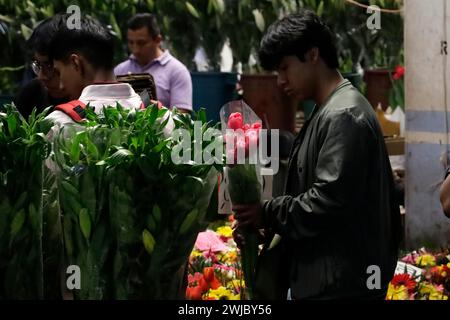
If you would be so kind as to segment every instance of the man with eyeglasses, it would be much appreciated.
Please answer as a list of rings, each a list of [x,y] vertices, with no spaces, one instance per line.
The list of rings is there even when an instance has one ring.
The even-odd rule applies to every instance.
[[[28,117],[36,106],[37,112],[41,112],[47,107],[52,105],[55,106],[67,102],[69,99],[65,89],[60,87],[60,80],[59,75],[53,67],[53,63],[49,58],[49,48],[50,42],[56,31],[56,27],[60,22],[60,14],[43,21],[36,27],[28,41],[27,45],[32,56],[31,68],[37,78],[32,80],[24,86],[15,98],[14,102],[23,116]]]
[[[189,71],[181,62],[171,55],[168,51],[161,48],[162,36],[155,17],[156,16],[146,13],[136,15],[129,20],[128,25],[127,38],[129,50],[131,53],[129,59],[121,63],[115,67],[114,72],[116,76],[132,73],[148,73],[152,75],[155,81],[158,100],[165,106],[169,108],[176,106],[179,110],[189,112],[192,108],[192,83]]]

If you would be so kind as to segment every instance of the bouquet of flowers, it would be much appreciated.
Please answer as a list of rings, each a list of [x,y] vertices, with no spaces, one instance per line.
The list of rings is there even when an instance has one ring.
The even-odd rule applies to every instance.
[[[433,253],[423,248],[417,251],[414,251],[404,256],[401,261],[407,265],[413,266],[420,271],[412,275],[405,270],[401,273],[396,274],[389,284],[388,292],[386,298],[388,300],[448,300],[450,293],[450,257],[448,249],[440,252]]]
[[[186,299],[191,300],[240,300],[242,289],[245,285],[242,277],[237,246],[232,237],[231,223],[229,222],[214,229],[199,234],[194,249],[191,254],[189,262],[189,267],[188,286],[186,292]]]
[[[220,112],[225,145],[226,150],[228,183],[228,189],[230,197],[232,203],[241,204],[252,204],[261,201],[262,193],[261,178],[259,168],[257,147],[260,139],[260,130],[262,126],[261,121],[251,109],[251,108],[242,101],[234,101],[223,106]],[[258,236],[255,230],[248,229],[245,233],[245,243],[243,248],[241,248],[242,264],[248,297],[253,298],[255,268],[258,255]]]

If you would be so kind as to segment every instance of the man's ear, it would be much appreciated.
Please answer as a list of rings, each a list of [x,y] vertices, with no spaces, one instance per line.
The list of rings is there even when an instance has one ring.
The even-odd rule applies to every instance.
[[[162,40],[163,42],[163,38],[162,35],[158,35],[154,37],[153,36],[153,41],[157,43],[158,45],[161,44]]]
[[[317,47],[313,47],[307,52],[306,56],[308,61],[315,65],[316,64],[318,63],[320,56],[319,50]]]
[[[70,63],[72,64],[75,71],[81,73],[79,74],[84,75],[84,71],[85,67],[84,64],[84,60],[80,55],[76,54],[71,54],[69,58]]]

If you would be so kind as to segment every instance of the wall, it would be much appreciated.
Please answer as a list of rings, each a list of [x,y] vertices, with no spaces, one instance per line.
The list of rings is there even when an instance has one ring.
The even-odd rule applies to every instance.
[[[445,218],[439,202],[439,188],[442,181],[445,169],[445,158],[450,140],[448,135],[449,127],[450,85],[448,56],[441,52],[441,42],[446,40],[450,33],[450,1],[442,0],[405,0],[405,18],[406,108],[406,173],[406,245],[410,248],[416,248],[423,245],[430,246],[438,246],[450,244],[450,220]],[[447,52],[450,54],[450,45]]]

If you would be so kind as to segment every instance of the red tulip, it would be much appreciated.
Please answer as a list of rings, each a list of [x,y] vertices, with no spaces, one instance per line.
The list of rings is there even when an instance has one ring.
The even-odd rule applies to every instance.
[[[207,281],[205,280],[203,276],[199,279],[198,285],[201,289],[202,293],[206,293],[208,291],[209,287]]]
[[[209,281],[209,285],[211,289],[215,290],[222,286],[222,285],[215,277],[210,283]]]
[[[242,130],[246,131],[251,128],[250,124],[244,124],[244,127],[243,125]]]
[[[262,128],[262,124],[259,122],[255,122],[257,123],[253,123],[251,127],[252,129],[256,129],[258,130]]]
[[[186,298],[189,300],[202,300],[202,289],[200,286],[197,286],[193,287],[187,287],[186,292]]]
[[[214,281],[213,280],[215,276],[214,271],[214,267],[205,267],[203,270],[203,274],[204,278],[208,283],[212,281]]]
[[[232,113],[229,117],[228,122],[228,128],[236,130],[237,129],[241,129],[243,126],[243,119],[241,113],[237,112],[236,113]]]

